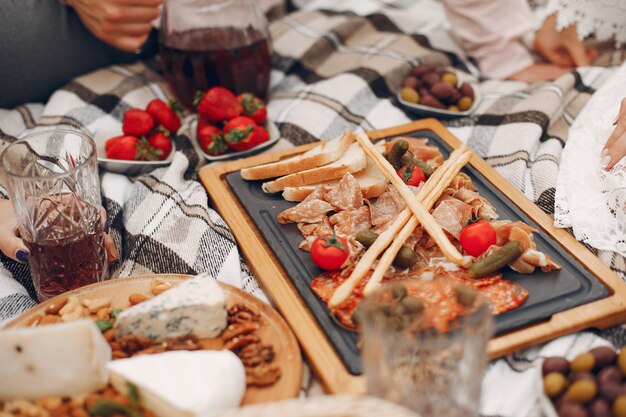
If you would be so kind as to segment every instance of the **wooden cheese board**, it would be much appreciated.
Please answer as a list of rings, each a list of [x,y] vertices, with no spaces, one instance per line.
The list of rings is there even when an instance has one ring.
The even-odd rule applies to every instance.
[[[280,379],[272,385],[267,387],[248,387],[241,405],[279,401],[296,397],[300,391],[302,374],[302,360],[298,343],[290,329],[283,319],[272,307],[253,296],[235,287],[218,281],[226,293],[228,307],[241,303],[261,315],[261,328],[257,331],[260,338],[268,343],[272,343],[276,356],[276,362],[279,366],[282,374]],[[27,326],[37,315],[43,315],[47,307],[71,296],[75,296],[81,299],[110,298],[112,307],[119,308],[126,308],[130,306],[129,299],[130,294],[140,294],[149,295],[152,282],[157,279],[174,284],[190,277],[189,275],[171,274],[154,274],[150,275],[139,275],[126,278],[113,279],[79,288],[43,302],[7,323],[6,328]]]
[[[244,206],[231,187],[233,175],[242,168],[275,161],[303,152],[316,144],[310,144],[281,152],[266,154],[213,167],[206,167],[200,171],[200,178],[208,192],[212,202],[233,231],[245,259],[265,291],[293,329],[319,378],[329,393],[357,393],[365,391],[363,378],[347,367],[331,338],[310,308],[310,300],[304,299],[283,265],[279,260],[283,256],[275,256],[276,244],[273,251],[268,239],[281,240],[283,236],[271,237],[266,230],[264,235],[249,214],[250,206]],[[506,196],[508,203],[540,229],[543,237],[556,247],[569,259],[576,264],[576,268],[593,287],[594,296],[562,311],[557,308],[549,315],[536,314],[533,322],[523,322],[507,327],[490,341],[489,348],[490,356],[494,358],[536,344],[589,327],[603,328],[622,322],[626,316],[626,285],[605,265],[567,232],[554,227],[552,219],[503,178],[488,163],[472,153],[468,169],[478,172],[483,180],[499,193]],[[400,126],[368,133],[369,139],[374,140],[421,132],[430,132],[442,141],[449,149],[456,149],[462,143],[435,119],[426,119]],[[584,294],[586,289],[578,288]],[[263,199],[262,192],[258,199]]]

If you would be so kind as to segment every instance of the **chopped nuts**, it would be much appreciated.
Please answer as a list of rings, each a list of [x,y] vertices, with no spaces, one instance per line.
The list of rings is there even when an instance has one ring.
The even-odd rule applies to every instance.
[[[45,312],[47,314],[54,315],[58,314],[61,309],[65,306],[68,301],[68,299],[67,298],[58,302],[50,304],[46,307]]]
[[[111,318],[112,308],[110,307],[104,307],[96,312],[96,317],[100,320],[108,320]]]
[[[26,324],[27,327],[32,327],[36,326],[40,323],[43,318],[43,316],[39,314],[38,314],[29,319],[28,322]]]
[[[151,291],[153,295],[158,295],[167,290],[171,288],[172,288],[172,284],[168,283],[169,282],[165,282],[158,285],[152,287]]]
[[[87,310],[81,306],[78,307],[69,313],[63,314],[61,316],[61,320],[64,322],[68,322],[80,319],[81,318],[86,317],[89,315],[88,310]]]
[[[129,301],[131,305],[135,305],[147,300],[148,300],[148,297],[142,294],[136,293],[134,293],[129,296]]]
[[[110,298],[96,298],[94,299],[83,299],[83,305],[88,309],[91,314],[93,314],[103,308],[111,306],[111,302]]]
[[[45,397],[40,399],[35,403],[39,406],[47,410],[51,411],[61,406],[63,400],[59,397]]]

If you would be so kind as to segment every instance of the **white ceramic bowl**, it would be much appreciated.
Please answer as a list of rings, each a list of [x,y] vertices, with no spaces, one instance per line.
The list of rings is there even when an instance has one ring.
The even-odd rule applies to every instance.
[[[481,100],[479,85],[466,79],[467,75],[456,73],[459,79],[459,83],[468,82],[474,90],[474,101],[470,109],[463,111],[454,112],[446,109],[438,109],[434,107],[417,104],[408,102],[402,99],[401,95],[401,91],[397,91],[397,98],[403,107],[413,113],[422,117],[449,118],[454,118],[468,116],[475,112]]]
[[[214,156],[208,154],[202,149],[197,141],[197,117],[190,123],[191,140],[198,144],[198,148],[202,156],[209,162],[241,158],[252,155],[270,147],[276,143],[280,138],[280,133],[276,125],[272,122],[268,120],[266,124],[266,128],[270,136],[268,140],[252,148],[242,151],[235,151],[229,150],[226,154]]]
[[[111,138],[122,135],[122,132],[118,129],[102,129],[95,135],[94,140],[96,144],[98,164],[104,169],[111,172],[132,176],[149,172],[155,169],[169,165],[173,158],[176,147],[174,141],[172,141],[172,149],[166,160],[150,161],[139,161],[121,160],[106,158],[105,145],[106,141]]]

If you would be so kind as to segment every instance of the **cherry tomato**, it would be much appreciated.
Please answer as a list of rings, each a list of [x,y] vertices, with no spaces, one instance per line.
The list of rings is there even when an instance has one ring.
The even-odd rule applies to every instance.
[[[313,243],[310,251],[312,259],[317,266],[325,270],[335,270],[339,269],[349,255],[349,250],[346,242],[343,238],[336,237],[334,232],[332,236],[319,236]]]
[[[459,239],[462,247],[467,254],[476,257],[482,254],[492,245],[496,244],[496,232],[493,226],[488,222],[482,220],[468,225],[462,229]]]
[[[403,180],[407,184],[413,186],[419,186],[420,182],[421,183],[427,180],[422,170],[418,167],[414,165],[404,166],[396,172]]]

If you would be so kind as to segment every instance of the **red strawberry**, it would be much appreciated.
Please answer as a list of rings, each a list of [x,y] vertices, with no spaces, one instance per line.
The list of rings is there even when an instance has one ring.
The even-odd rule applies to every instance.
[[[231,119],[241,114],[243,108],[233,93],[227,89],[222,87],[215,87],[208,90],[197,102],[197,109],[199,114],[214,122]]]
[[[250,93],[244,93],[237,96],[238,102],[242,105],[243,109],[242,115],[247,116],[251,118],[258,124],[263,124],[267,119],[267,112],[265,104],[262,100]]]
[[[207,154],[215,156],[224,154],[228,151],[228,147],[224,141],[223,133],[215,126],[207,125],[202,128],[198,133],[198,139],[200,144],[202,148]]]
[[[174,110],[167,105],[163,100],[155,99],[150,102],[146,108],[146,112],[150,114],[156,122],[156,123],[161,125],[171,134],[176,134],[181,125],[180,119]]]
[[[224,126],[224,135],[226,143],[230,148],[239,151],[246,150],[251,148],[256,145],[252,132],[257,125],[252,119],[244,116],[240,116],[232,119]]]
[[[133,108],[124,113],[122,129],[125,135],[141,136],[149,133],[154,126],[154,119],[150,114],[143,110],[137,108]]]
[[[237,101],[241,104],[243,108],[242,115],[252,118],[257,124],[262,124],[266,122],[267,118],[267,112],[265,103],[259,98],[250,93],[244,93],[237,96]]]
[[[210,125],[205,125],[201,127],[197,130],[197,135],[198,141],[202,149],[206,149],[206,146],[217,138],[223,139],[222,133],[220,129],[214,126],[209,124]]]
[[[138,137],[126,135],[128,136],[121,136],[110,139],[105,143],[106,157],[110,159],[133,160],[139,159],[139,155],[137,150],[137,146],[139,141]]]
[[[159,160],[163,160],[168,157],[172,149],[172,143],[169,137],[164,134],[160,132],[158,132],[151,135],[148,139],[149,145],[153,148],[153,152]]]
[[[251,135],[253,138],[255,145],[265,142],[270,138],[269,134],[266,129],[260,126],[257,126],[252,129]]]
[[[211,122],[207,119],[205,117],[199,116],[198,117],[197,123],[196,130],[197,135],[201,129],[206,126],[213,126]]]

